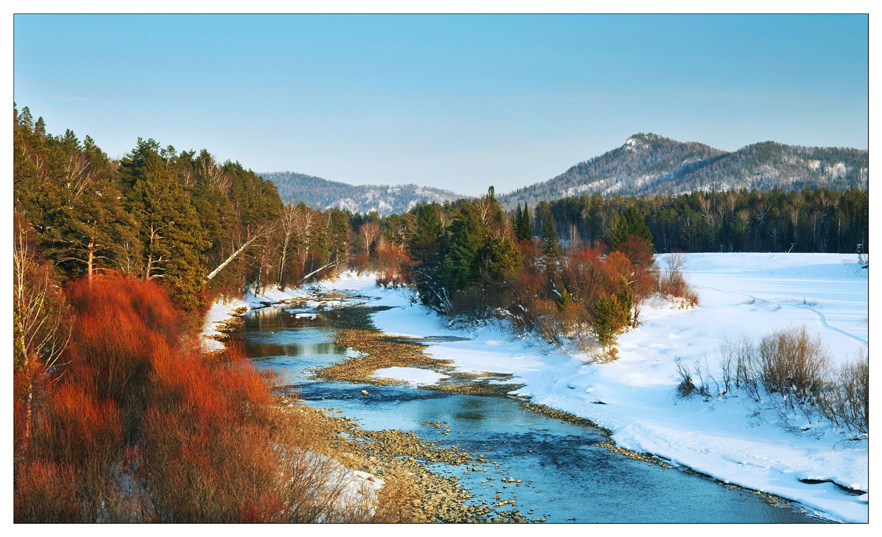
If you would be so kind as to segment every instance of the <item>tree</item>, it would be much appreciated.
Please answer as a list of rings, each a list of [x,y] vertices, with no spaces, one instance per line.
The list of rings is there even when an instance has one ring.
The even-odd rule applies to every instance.
[[[68,181],[62,188],[62,196],[67,201],[55,208],[52,219],[53,225],[43,236],[48,245],[47,253],[64,266],[81,265],[90,284],[96,271],[101,268],[126,266],[126,255],[137,251],[136,243],[135,222],[129,213],[125,212],[121,199],[121,194],[114,183],[107,178],[95,178],[87,177],[81,190],[69,188],[72,183]]]
[[[36,381],[52,369],[64,351],[70,339],[70,327],[68,323],[67,307],[60,287],[53,276],[51,263],[44,262],[37,251],[33,229],[23,214],[14,210],[13,254],[13,367],[16,402],[24,405],[26,417],[24,435],[25,444],[29,442],[34,391]]]
[[[518,204],[514,225],[515,229],[515,234],[518,241],[528,241],[532,240],[532,228],[530,212],[526,203],[522,213],[520,209],[520,204]]]
[[[517,279],[517,273],[522,266],[520,253],[508,237],[491,237],[483,247],[482,255],[483,261],[483,274],[485,281],[491,284],[498,284],[507,281],[513,281]]]
[[[432,242],[437,241],[441,234],[443,229],[442,223],[438,213],[438,206],[436,203],[420,205],[417,209],[417,214],[416,231],[413,238],[413,242],[417,243],[422,242]]]
[[[592,325],[592,330],[598,342],[605,352],[616,342],[616,337],[620,329],[621,309],[618,299],[615,295],[610,295],[604,294],[595,301],[593,309],[594,317]]]
[[[473,204],[468,204],[459,219],[454,220],[450,227],[451,237],[450,249],[445,258],[446,270],[445,286],[450,295],[458,291],[466,289],[479,281],[480,277],[480,252],[483,244],[484,226],[478,209]]]
[[[628,240],[629,236],[633,236],[647,240],[651,246],[653,238],[644,218],[637,209],[631,207],[625,212],[624,216],[618,218],[610,229],[608,236],[608,244],[611,250],[616,250],[620,244]]]
[[[162,278],[172,286],[173,295],[185,310],[192,311],[205,301],[200,295],[207,272],[203,252],[211,245],[204,238],[198,215],[189,198],[173,173],[167,169],[166,164],[156,149],[160,145],[152,140],[145,142],[139,139],[138,146],[121,162],[120,174],[133,184],[128,191],[127,208],[137,219],[142,249],[144,257],[141,274],[144,279]]]
[[[347,213],[339,209],[335,208],[330,210],[328,234],[328,249],[331,256],[331,260],[339,266],[346,263],[348,254],[349,242],[349,218]]]
[[[544,254],[552,257],[556,257],[560,255],[560,248],[558,235],[556,230],[554,218],[552,213],[549,209],[545,214],[542,230],[542,250]]]
[[[280,290],[284,290],[287,283],[285,276],[287,265],[289,247],[294,245],[292,241],[296,236],[295,234],[302,209],[298,206],[288,203],[285,207],[281,224],[281,228],[283,240],[280,248],[281,252],[277,282],[276,283]]]
[[[360,245],[365,253],[369,253],[372,245],[380,233],[380,227],[377,222],[370,220],[365,222],[360,226],[358,234]]]

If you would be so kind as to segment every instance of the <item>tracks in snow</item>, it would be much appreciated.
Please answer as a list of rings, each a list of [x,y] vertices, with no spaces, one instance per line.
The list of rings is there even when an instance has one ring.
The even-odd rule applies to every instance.
[[[745,297],[759,303],[772,304],[779,307],[789,307],[807,310],[815,314],[821,325],[825,328],[839,333],[855,340],[865,345],[868,345],[868,341],[862,338],[838,328],[829,324],[824,314],[816,309],[808,305],[798,304],[790,304],[783,302],[776,302],[762,299],[746,293],[725,290],[707,286],[697,285],[693,287],[711,290],[726,294]]]

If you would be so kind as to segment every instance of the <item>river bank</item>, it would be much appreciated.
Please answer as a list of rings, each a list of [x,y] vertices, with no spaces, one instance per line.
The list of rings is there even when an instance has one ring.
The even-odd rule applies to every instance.
[[[378,385],[404,383],[436,388],[449,381],[451,374],[470,375],[472,384],[482,384],[595,423],[608,431],[614,447],[627,453],[652,454],[654,459],[689,468],[725,483],[798,502],[808,511],[830,520],[859,522],[868,520],[868,450],[865,439],[849,442],[850,435],[814,420],[792,426],[798,416],[781,416],[771,407],[758,407],[743,399],[677,399],[674,356],[693,362],[712,352],[722,338],[740,328],[752,334],[783,324],[803,321],[830,328],[823,339],[835,345],[837,360],[868,339],[866,328],[849,321],[867,311],[866,276],[852,270],[846,256],[751,256],[733,259],[706,254],[687,256],[687,276],[698,288],[702,305],[696,310],[680,310],[661,303],[643,305],[640,328],[620,338],[621,360],[612,364],[590,364],[585,356],[558,350],[528,336],[516,337],[496,323],[465,329],[451,329],[438,316],[416,304],[407,290],[378,289],[371,277],[347,274],[335,281],[320,283],[323,292],[356,294],[378,309],[370,317],[384,335],[418,339],[423,354],[438,362],[379,362],[352,377]],[[830,296],[831,280],[837,297],[856,295],[850,303]],[[370,356],[369,347],[353,355]]]
[[[826,519],[864,523],[868,518],[868,440],[837,429],[819,419],[796,414],[783,415],[771,404],[759,405],[743,397],[679,399],[676,395],[677,375],[674,357],[691,364],[712,358],[723,338],[743,332],[757,338],[776,328],[805,322],[833,352],[834,362],[845,360],[868,340],[866,273],[857,268],[852,256],[808,254],[687,254],[686,276],[699,292],[700,307],[693,310],[675,309],[662,302],[642,306],[641,327],[619,338],[620,360],[611,364],[591,364],[587,356],[556,349],[527,335],[518,337],[497,323],[463,329],[450,329],[443,319],[415,303],[407,290],[378,289],[371,278],[348,274],[335,281],[322,283],[323,289],[369,297],[370,304],[387,308],[372,315],[373,322],[384,334],[426,340],[425,352],[461,372],[475,374],[479,380],[484,372],[510,375],[508,382],[524,385],[511,394],[587,419],[610,431],[617,446],[638,453],[649,453],[722,482],[799,502],[806,510]],[[420,368],[399,367],[383,369],[382,377],[405,383],[426,382]]]
[[[530,517],[519,512],[513,500],[495,502],[473,501],[469,492],[460,485],[456,477],[442,475],[429,469],[427,465],[438,463],[469,466],[474,472],[481,472],[481,467],[499,464],[466,450],[445,448],[421,440],[411,431],[391,430],[371,431],[360,428],[355,420],[334,416],[334,408],[315,408],[302,404],[296,395],[286,394],[283,388],[276,399],[281,411],[307,413],[311,419],[331,424],[333,434],[327,437],[328,456],[341,465],[341,478],[347,491],[344,497],[354,497],[362,501],[361,495],[367,494],[376,499],[373,517],[378,522],[514,523],[546,522],[541,516]],[[284,291],[272,290],[263,295],[247,292],[242,299],[233,299],[213,304],[207,313],[200,338],[203,350],[210,353],[222,351],[231,334],[241,328],[244,315],[253,310],[285,303],[297,303],[312,308],[336,307],[338,303],[327,295],[319,296],[301,289],[291,289]],[[439,365],[415,347],[399,341],[385,343],[378,334],[342,330],[340,343],[355,348],[373,348],[375,357],[374,366],[396,363],[412,365]],[[353,381],[370,374],[380,367],[367,367],[358,359],[324,373],[329,378]],[[383,379],[374,379],[378,385],[384,384]],[[383,345],[378,353],[376,344]],[[299,313],[306,317],[312,313]]]

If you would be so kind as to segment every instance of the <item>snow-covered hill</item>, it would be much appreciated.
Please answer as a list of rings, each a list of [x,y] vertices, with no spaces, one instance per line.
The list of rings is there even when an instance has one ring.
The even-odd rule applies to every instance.
[[[353,185],[291,172],[272,172],[259,174],[264,178],[272,181],[276,186],[282,200],[286,202],[302,202],[315,209],[326,210],[334,207],[364,214],[375,211],[382,216],[405,213],[421,202],[438,202],[451,201],[464,197],[449,191],[411,184],[390,186],[386,185]]]

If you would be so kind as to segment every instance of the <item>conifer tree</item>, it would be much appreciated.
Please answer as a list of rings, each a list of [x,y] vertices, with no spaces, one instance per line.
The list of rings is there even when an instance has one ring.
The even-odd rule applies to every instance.
[[[532,241],[533,236],[532,227],[532,219],[527,204],[525,203],[521,222],[520,222],[517,236],[519,240]]]
[[[137,219],[140,239],[143,253],[141,274],[145,279],[162,278],[172,286],[173,295],[185,310],[190,311],[201,305],[204,299],[198,296],[202,289],[207,272],[203,252],[211,245],[204,238],[198,215],[181,185],[158,152],[159,144],[151,140],[145,142],[139,138],[138,145],[121,163],[120,174],[131,183],[127,198],[127,209]]]
[[[336,208],[330,210],[328,234],[328,248],[330,256],[329,261],[336,263],[338,267],[346,264],[350,240],[349,217],[346,212]]]
[[[483,244],[484,226],[477,209],[469,202],[464,208],[463,214],[451,224],[450,249],[445,258],[446,270],[446,287],[450,295],[467,288],[478,282],[480,278],[480,252]]]
[[[544,254],[553,257],[560,255],[560,248],[558,235],[556,229],[553,215],[550,210],[545,213],[545,217],[542,230],[542,250]]]

